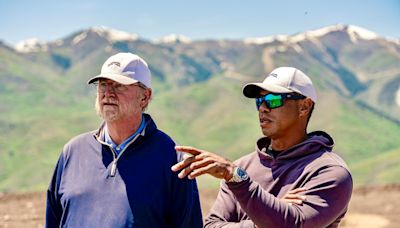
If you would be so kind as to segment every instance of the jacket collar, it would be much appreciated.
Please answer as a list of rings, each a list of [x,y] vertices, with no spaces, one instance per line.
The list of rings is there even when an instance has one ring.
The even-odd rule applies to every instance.
[[[316,131],[308,134],[308,139],[288,149],[281,152],[274,158],[266,152],[271,142],[271,139],[267,137],[260,138],[256,144],[256,150],[261,160],[288,160],[297,158],[321,151],[331,151],[334,146],[334,142],[331,136],[325,132],[321,131]]]
[[[149,114],[143,113],[143,117],[145,122],[145,126],[141,132],[139,132],[139,136],[140,136],[137,140],[138,142],[140,138],[142,138],[148,136],[157,129],[157,127],[155,123]],[[103,144],[104,144],[108,145],[104,142],[104,132],[105,122],[103,121],[100,126],[93,134],[97,141],[98,141]]]

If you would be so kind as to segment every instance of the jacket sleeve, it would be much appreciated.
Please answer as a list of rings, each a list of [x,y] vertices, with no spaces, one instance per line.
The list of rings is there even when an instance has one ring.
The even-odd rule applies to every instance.
[[[181,180],[177,180],[177,184],[174,192],[176,193],[172,196],[173,200],[172,227],[178,227],[185,228],[183,227],[199,228],[203,227],[202,215],[201,210],[199,196],[196,181],[185,178],[186,179]]]
[[[49,187],[47,191],[46,216],[46,227],[59,227],[60,224],[63,211],[60,200],[60,196],[58,192],[60,184],[61,178],[62,173],[64,165],[64,160],[62,155],[61,155],[58,161],[51,180]]]
[[[215,227],[238,228],[254,228],[254,223],[250,219],[250,218],[240,211],[240,210],[237,206],[235,198],[232,193],[228,188],[224,181],[222,181],[220,190],[212,208],[211,208],[209,213],[205,219],[204,227]]]
[[[345,168],[336,166],[322,168],[313,174],[303,187],[307,188],[306,197],[306,201],[301,205],[290,205],[261,188],[259,184],[249,179],[240,183],[230,183],[224,184],[210,214],[206,220],[206,227],[238,227],[229,224],[227,221],[242,221],[247,218],[252,220],[259,227],[325,227],[333,223],[338,218],[345,214],[352,190],[352,181],[350,173]],[[240,208],[245,212],[246,216],[240,216]],[[237,201],[239,206],[234,206]],[[234,196],[229,196],[230,192]]]
[[[203,221],[200,203],[198,190],[196,180],[190,180],[187,178],[181,179],[177,177],[178,173],[172,172],[169,167],[168,169],[172,174],[172,195],[168,198],[172,200],[171,201],[170,205],[173,205],[172,210],[172,223],[171,227],[188,227],[199,228],[203,227]],[[184,153],[173,150],[176,155],[176,159],[173,164],[182,161]]]

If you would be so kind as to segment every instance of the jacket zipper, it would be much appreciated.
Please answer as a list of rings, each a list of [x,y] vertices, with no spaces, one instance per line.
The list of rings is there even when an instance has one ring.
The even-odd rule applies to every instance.
[[[141,134],[137,134],[125,147],[119,154],[120,155],[116,156],[116,153],[112,147],[109,148],[111,149],[113,156],[114,160],[113,160],[111,168],[110,175],[112,177],[114,177],[116,173],[117,163],[118,160],[124,152],[129,146],[131,144],[143,133],[139,133]]]
[[[111,171],[110,175],[111,173],[111,177],[114,177],[116,172],[117,161],[115,158],[112,163]]]

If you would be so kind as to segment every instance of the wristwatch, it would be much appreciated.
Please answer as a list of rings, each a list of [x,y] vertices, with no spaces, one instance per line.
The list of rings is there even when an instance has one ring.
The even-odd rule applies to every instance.
[[[234,169],[232,178],[227,181],[229,182],[233,182],[237,183],[247,180],[249,178],[247,174],[244,170],[239,167],[235,167]]]

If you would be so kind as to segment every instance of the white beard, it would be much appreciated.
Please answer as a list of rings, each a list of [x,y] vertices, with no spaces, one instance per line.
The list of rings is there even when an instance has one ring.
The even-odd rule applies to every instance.
[[[141,113],[142,111],[139,105],[134,102],[132,102],[128,104],[121,104],[113,100],[109,100],[113,103],[114,103],[118,104],[114,106],[106,105],[102,107],[101,107],[98,95],[96,98],[95,106],[96,112],[104,121],[109,122],[119,120],[129,116],[137,114],[139,112]]]

